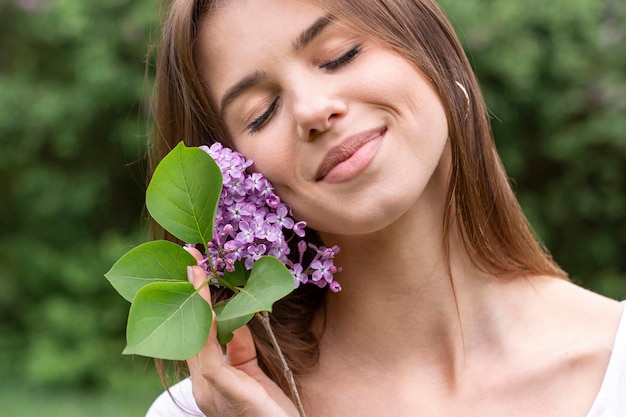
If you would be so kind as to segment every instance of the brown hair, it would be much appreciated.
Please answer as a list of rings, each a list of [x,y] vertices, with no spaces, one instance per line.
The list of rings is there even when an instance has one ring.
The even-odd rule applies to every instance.
[[[535,238],[512,190],[494,145],[486,108],[475,76],[450,23],[434,0],[317,0],[319,4],[338,20],[372,36],[416,65],[428,79],[438,93],[445,109],[449,126],[452,166],[447,194],[448,203],[444,219],[444,249],[448,256],[450,228],[457,227],[466,250],[477,267],[494,275],[505,278],[536,274],[567,278],[565,274]],[[190,147],[227,139],[223,125],[211,108],[196,65],[194,46],[200,19],[214,7],[219,0],[173,0],[162,30],[162,37],[158,55],[156,81],[155,137],[151,160],[156,163],[181,139]],[[272,317],[275,331],[294,374],[298,375],[311,368],[317,361],[318,349],[317,340],[310,327],[313,316],[323,305],[325,291],[315,288],[302,288],[277,303]],[[253,320],[250,325],[257,347],[260,364],[272,379],[287,391],[276,356],[262,328]],[[213,291],[214,302],[226,296],[223,291]]]

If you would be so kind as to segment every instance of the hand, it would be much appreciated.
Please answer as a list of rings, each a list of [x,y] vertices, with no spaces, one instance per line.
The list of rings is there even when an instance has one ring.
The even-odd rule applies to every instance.
[[[225,359],[216,336],[216,322],[213,321],[207,342],[197,356],[187,360],[192,382],[192,391],[197,404],[206,416],[223,416],[287,417],[299,415],[294,405],[278,386],[268,378],[258,365],[255,346],[249,328],[245,326],[235,331],[232,341],[227,344],[227,353]],[[189,267],[189,278],[197,289],[207,279],[203,269],[198,266]],[[211,304],[209,285],[200,290],[200,295]],[[201,254],[193,248],[187,250],[198,259],[201,259]]]

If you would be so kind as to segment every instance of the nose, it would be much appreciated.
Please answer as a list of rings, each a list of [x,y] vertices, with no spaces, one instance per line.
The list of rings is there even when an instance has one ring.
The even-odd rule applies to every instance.
[[[294,100],[293,111],[298,131],[298,137],[307,141],[313,139],[323,132],[328,131],[336,120],[344,116],[347,110],[347,105],[346,101],[338,96],[338,92],[328,85],[309,85],[308,88],[300,89],[294,94]]]

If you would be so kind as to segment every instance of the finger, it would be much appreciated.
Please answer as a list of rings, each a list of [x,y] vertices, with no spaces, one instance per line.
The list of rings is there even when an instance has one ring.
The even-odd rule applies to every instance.
[[[211,385],[209,376],[216,376],[222,373],[225,363],[222,348],[218,342],[216,336],[217,332],[216,323],[213,319],[207,340],[200,352],[194,357],[187,360],[188,367],[192,384],[192,391],[196,399],[202,399],[204,406],[208,409],[216,407],[222,397]],[[203,269],[197,266],[187,266],[187,272],[189,281],[193,284],[196,289],[200,287],[206,279],[206,275]],[[199,292],[202,297],[210,304],[210,290],[207,284]]]
[[[197,266],[187,266],[187,275],[189,282],[193,284],[196,289],[200,288],[205,282],[207,278],[206,272],[201,267]],[[206,300],[211,306],[211,296],[210,292],[209,285],[205,285],[200,289],[199,293],[205,301]]]
[[[216,373],[216,371],[223,367],[225,363],[221,345],[218,342],[216,338],[216,322],[213,321],[207,341],[200,352],[194,357],[187,361],[189,366],[190,372],[193,380],[194,374],[198,376],[205,375],[212,375]]]
[[[198,406],[203,410],[211,410],[218,411],[223,403],[223,397],[207,377],[212,375],[216,376],[220,374],[224,364],[223,356],[221,348],[217,342],[215,335],[216,325],[213,321],[208,339],[201,351],[194,357],[187,360],[190,378],[192,382],[192,392]]]
[[[216,336],[217,332],[216,323],[213,315],[210,332],[204,347],[198,355],[188,361],[190,373],[202,374],[199,363],[205,363],[208,368],[221,367],[224,363],[222,349],[217,340]],[[188,280],[193,284],[196,289],[200,288],[205,282],[207,277],[205,272],[200,266],[187,266],[187,270]],[[211,306],[211,295],[209,285],[205,285],[200,289],[199,293],[206,302]]]
[[[196,248],[192,246],[183,246],[184,249],[194,257],[197,261],[201,261],[203,258],[203,256],[201,252]]]

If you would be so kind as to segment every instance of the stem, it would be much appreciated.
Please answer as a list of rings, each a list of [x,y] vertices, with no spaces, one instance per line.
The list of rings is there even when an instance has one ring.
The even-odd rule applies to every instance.
[[[220,278],[213,264],[211,257],[209,253],[209,248],[207,243],[203,243],[203,247],[205,251],[204,258],[209,266],[211,273],[206,275],[208,275],[207,279],[203,285],[198,290],[206,285],[212,285],[211,280],[214,279],[218,281],[217,285],[228,288],[236,294],[239,292],[239,288],[230,285],[226,282]]]
[[[209,247],[208,242],[203,242],[203,246],[204,250],[205,251],[204,256],[206,256],[206,260],[209,266],[211,272],[213,276],[217,277],[217,273],[212,262],[211,257],[209,251]]]
[[[299,394],[293,374],[287,363],[285,358],[270,324],[270,320],[268,312],[264,311],[255,314],[258,320],[262,323],[272,342],[273,346],[277,353],[284,371],[284,375],[287,380],[293,399],[300,415],[300,417],[306,417],[306,415]]]

